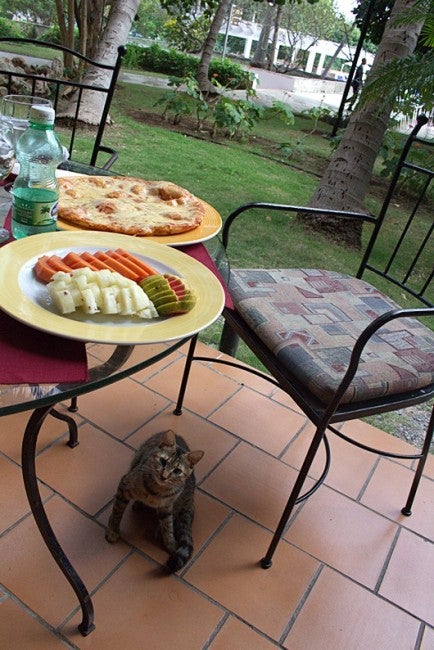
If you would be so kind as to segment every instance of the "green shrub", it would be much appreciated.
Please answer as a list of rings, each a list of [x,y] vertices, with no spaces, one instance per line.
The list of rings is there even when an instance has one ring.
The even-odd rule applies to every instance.
[[[45,42],[61,45],[62,43],[60,33],[60,29],[57,25],[53,25],[42,34],[39,36],[38,40]]]
[[[146,48],[135,45],[128,45],[125,64],[129,66],[179,77],[196,76],[199,59],[192,55],[181,53],[172,49],[166,50],[155,44]],[[237,64],[227,60],[222,61],[216,59],[211,61],[209,72],[210,79],[216,79],[219,85],[229,88],[247,89],[252,87],[252,75]]]
[[[63,45],[60,33],[60,29],[57,25],[53,25],[41,34],[37,39],[37,40],[58,45]],[[74,29],[74,49],[77,50],[79,49],[79,36],[78,29]]]
[[[213,138],[219,129],[228,135],[230,139],[239,138],[251,131],[264,114],[264,109],[251,101],[239,99],[232,99],[221,94],[205,97],[202,93],[195,78],[191,76],[185,77],[169,77],[169,89],[158,99],[155,105],[164,105],[163,118],[168,120],[168,113],[174,114],[173,123],[179,124],[182,116],[195,116],[197,123],[197,129],[201,130],[204,119],[208,118],[213,125],[212,134]]]
[[[202,45],[210,28],[211,20],[210,16],[204,13],[193,18],[185,16],[182,19],[179,15],[177,18],[171,17],[165,22],[162,32],[163,39],[167,43],[169,47],[185,52],[191,53],[200,51]]]
[[[209,76],[218,80],[219,83],[226,88],[233,89],[243,89],[250,88],[252,84],[252,78],[250,73],[241,67],[241,66],[226,59],[225,60],[213,59],[210,64],[209,69]]]
[[[128,43],[126,47],[126,53],[123,60],[123,64],[128,68],[133,69],[137,69],[141,67],[141,63],[143,51],[143,47],[133,44]]]
[[[143,48],[140,67],[145,70],[149,70],[175,76],[182,77],[187,76],[190,74],[194,75],[197,69],[197,65],[198,61],[195,57],[178,52],[172,49],[166,50],[155,44],[147,48]]]
[[[18,28],[16,22],[2,18],[0,18],[0,37],[6,37],[17,38],[21,37],[21,29]]]

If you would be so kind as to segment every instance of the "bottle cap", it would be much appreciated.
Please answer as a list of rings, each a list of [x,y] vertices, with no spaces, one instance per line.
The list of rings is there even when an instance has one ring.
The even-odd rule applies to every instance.
[[[50,125],[54,124],[55,116],[55,112],[53,108],[49,106],[43,105],[35,105],[37,104],[31,106],[29,116],[29,121],[32,122],[44,125]]]

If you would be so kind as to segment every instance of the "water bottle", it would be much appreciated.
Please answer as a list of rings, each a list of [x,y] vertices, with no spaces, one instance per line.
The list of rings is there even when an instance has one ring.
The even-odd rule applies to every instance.
[[[36,105],[31,107],[29,118],[29,126],[19,138],[16,147],[16,157],[19,164],[19,172],[13,186],[12,221],[12,234],[17,239],[30,235],[55,231],[57,226],[58,199],[59,193],[55,172],[62,159],[62,148],[54,131],[54,123],[55,113],[53,108],[43,105]]]

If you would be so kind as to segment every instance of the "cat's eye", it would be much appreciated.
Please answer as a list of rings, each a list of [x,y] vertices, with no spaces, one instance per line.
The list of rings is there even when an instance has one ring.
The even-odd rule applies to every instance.
[[[179,468],[174,468],[173,473],[176,475],[180,475],[182,472],[183,471]]]
[[[163,457],[160,457],[159,461],[162,467],[166,467],[167,463],[167,459]]]

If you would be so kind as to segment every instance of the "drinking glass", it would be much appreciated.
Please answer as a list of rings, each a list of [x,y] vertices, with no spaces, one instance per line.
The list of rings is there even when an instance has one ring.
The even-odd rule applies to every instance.
[[[29,95],[22,95],[10,94],[4,96],[1,101],[0,108],[0,114],[12,122],[14,128],[15,142],[17,141],[19,137],[26,129],[28,126],[31,106],[40,105],[52,106],[52,102],[48,99]]]
[[[4,180],[11,172],[15,162],[15,141],[14,128],[12,122],[3,117],[0,117],[0,181]],[[10,199],[9,199],[0,203],[0,209],[1,217],[5,217],[10,205]],[[0,243],[6,241],[9,237],[9,232],[5,227],[0,227]]]

